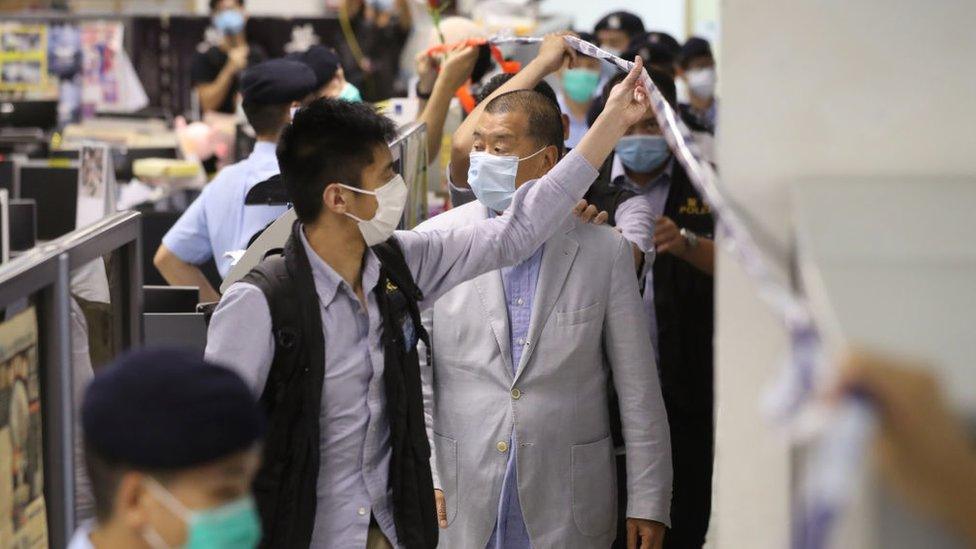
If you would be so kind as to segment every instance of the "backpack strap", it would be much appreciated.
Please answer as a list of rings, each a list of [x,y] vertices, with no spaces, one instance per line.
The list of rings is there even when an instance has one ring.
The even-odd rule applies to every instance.
[[[260,288],[267,301],[272,321],[272,331],[275,343],[274,366],[269,373],[269,378],[261,400],[269,414],[284,395],[267,394],[273,388],[277,388],[279,393],[283,393],[288,383],[280,383],[280,376],[285,375],[297,365],[303,340],[300,303],[289,275],[284,257],[280,255],[271,255],[252,269],[240,280]]]
[[[404,257],[403,252],[395,236],[371,248],[376,255],[390,280],[403,291],[412,301],[419,302],[423,300],[423,294],[416,284]]]

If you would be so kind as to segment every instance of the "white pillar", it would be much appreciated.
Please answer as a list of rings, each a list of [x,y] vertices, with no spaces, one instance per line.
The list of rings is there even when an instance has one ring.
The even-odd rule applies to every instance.
[[[926,175],[976,175],[976,45],[976,4],[969,0],[823,0],[802,2],[777,0],[735,0],[722,3],[721,117],[718,150],[722,180],[749,213],[783,241],[788,239],[791,217],[786,185],[802,177],[841,175],[917,176],[920,185],[926,184]],[[791,483],[796,472],[789,450],[760,413],[760,396],[771,380],[786,349],[784,330],[755,296],[753,285],[730,257],[722,255],[718,262],[716,352],[717,399],[717,469],[711,539],[716,548],[779,548],[788,546]],[[884,512],[876,498],[861,498],[855,511],[863,520],[844,531],[847,547],[864,547],[856,541],[876,539],[872,530],[885,519],[871,519]]]

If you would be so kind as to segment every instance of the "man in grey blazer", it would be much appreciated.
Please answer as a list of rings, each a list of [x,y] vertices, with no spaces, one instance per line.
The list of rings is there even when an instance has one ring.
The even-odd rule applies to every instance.
[[[669,520],[672,469],[668,424],[638,288],[631,245],[611,228],[583,224],[575,219],[565,224],[533,257],[516,266],[488,273],[461,285],[441,297],[424,317],[432,336],[431,363],[423,368],[426,412],[433,449],[432,466],[442,533],[441,548],[609,548],[616,534],[616,472],[607,401],[610,379],[618,392],[627,456],[628,548],[658,548]],[[480,199],[429,220],[416,229],[433,231],[469,225],[505,209],[511,190],[548,172],[564,151],[559,109],[537,92],[526,90],[508,92],[502,87],[470,116],[478,116],[468,182]]]

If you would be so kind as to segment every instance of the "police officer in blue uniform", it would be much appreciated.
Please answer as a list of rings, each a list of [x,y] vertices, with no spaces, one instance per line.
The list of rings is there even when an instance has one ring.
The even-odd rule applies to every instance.
[[[220,297],[197,266],[214,257],[220,276],[225,276],[233,263],[226,252],[244,249],[253,235],[259,232],[286,210],[284,205],[245,205],[246,194],[255,185],[279,173],[275,150],[279,136],[291,119],[291,109],[316,89],[317,79],[313,70],[303,63],[294,60],[276,59],[256,65],[245,72],[242,79],[243,110],[257,137],[253,152],[244,160],[223,169],[209,184],[165,236],[154,258],[154,264],[169,284],[200,287],[202,302],[215,301]]]

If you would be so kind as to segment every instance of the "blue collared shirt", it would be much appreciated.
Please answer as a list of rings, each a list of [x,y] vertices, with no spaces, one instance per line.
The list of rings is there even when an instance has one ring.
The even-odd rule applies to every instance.
[[[317,483],[317,507],[311,547],[338,549],[362,549],[366,543],[371,513],[388,539],[398,547],[388,486],[390,449],[383,376],[384,361],[381,340],[381,319],[373,290],[378,282],[379,263],[371,249],[366,251],[362,271],[362,289],[368,303],[364,309],[347,283],[309,247],[303,233],[302,240],[311,265],[320,306],[326,351],[322,395],[320,452],[322,457]],[[431,307],[438,298],[452,288],[479,275],[515,263],[541,247],[595,179],[597,172],[579,153],[570,153],[544,177],[519,189],[511,207],[501,216],[452,231],[397,231],[396,236],[415,281],[424,296],[421,308]],[[269,306],[259,287],[238,281],[223,296],[210,324],[205,357],[234,369],[259,394],[263,393],[275,350]]]
[[[225,256],[226,252],[244,249],[252,237],[287,210],[286,206],[244,205],[246,194],[252,187],[279,172],[274,143],[258,141],[248,158],[222,169],[184,213],[164,237],[162,243],[181,260],[198,266],[213,257],[221,277],[226,276],[231,266],[231,259]]]
[[[510,332],[510,345],[514,375],[517,371],[523,352],[527,344],[532,310],[544,250],[544,246],[539,248],[532,257],[513,267],[506,267],[501,270],[509,320]],[[497,521],[487,549],[529,549],[531,546],[518,496],[517,463],[517,443],[513,429],[509,446],[510,451],[498,507]]]
[[[628,178],[619,158],[615,156],[611,173],[612,184],[621,186],[638,193],[620,204],[615,213],[616,225],[626,239],[635,244],[644,252],[645,259],[642,273],[643,279],[643,295],[644,309],[648,316],[651,340],[656,354],[658,353],[658,327],[654,302],[653,265],[655,255],[653,242],[654,224],[663,214],[670,188],[674,159],[668,160],[669,164],[658,178],[644,185],[638,185]]]
[[[569,117],[569,136],[564,143],[567,148],[575,148],[586,132],[590,128],[585,115],[581,118],[577,118],[569,108],[565,101],[564,94],[558,93],[557,97],[561,111]]]

